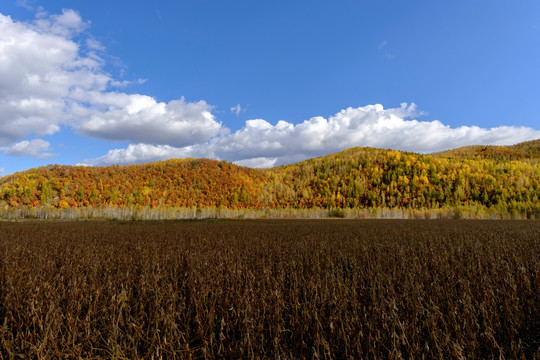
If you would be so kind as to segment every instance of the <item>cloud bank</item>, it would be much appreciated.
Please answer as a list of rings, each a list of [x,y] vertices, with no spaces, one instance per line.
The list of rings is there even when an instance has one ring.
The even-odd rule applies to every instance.
[[[134,83],[139,83],[144,80],[129,81],[115,78],[105,70],[105,47],[87,33],[89,26],[75,10],[63,10],[61,14],[50,15],[40,11],[33,22],[20,22],[0,13],[0,151],[11,156],[30,156],[40,158],[53,156],[50,143],[42,138],[70,128],[80,135],[111,141],[128,141],[128,147],[111,150],[99,158],[83,160],[80,164],[93,165],[124,164],[188,157],[202,157],[232,161],[245,166],[266,167],[298,161],[358,146],[389,148],[425,153],[474,144],[512,144],[540,137],[540,131],[531,128],[506,126],[488,129],[474,126],[450,127],[438,121],[417,121],[421,114],[414,104],[403,104],[399,107],[386,109],[380,104],[344,109],[331,116],[316,116],[299,123],[280,121],[274,124],[262,119],[248,119],[240,130],[231,132],[214,115],[214,107],[205,101],[189,102],[182,98],[163,103],[150,96],[119,91]],[[239,104],[230,108],[230,112],[239,115],[245,111]]]
[[[13,155],[17,154],[17,142],[32,136],[39,138],[59,132],[62,126],[70,127],[82,135],[108,140],[122,140],[158,144],[167,144],[181,147],[207,141],[220,132],[222,126],[211,112],[213,108],[204,101],[189,103],[182,98],[165,103],[157,101],[149,96],[115,91],[114,87],[125,87],[129,82],[116,80],[104,70],[105,62],[100,54],[105,48],[98,42],[84,34],[88,26],[74,10],[64,10],[58,15],[39,14],[33,22],[18,22],[0,13],[0,145],[3,151]],[[26,155],[37,155],[38,153],[27,151]]]
[[[114,149],[98,159],[86,160],[83,164],[94,165],[123,164],[186,157],[203,157],[233,161],[243,166],[266,167],[289,163],[327,154],[358,146],[366,146],[427,153],[474,144],[492,144],[497,145],[512,144],[540,137],[540,131],[524,127],[499,127],[488,129],[472,126],[452,128],[437,121],[419,121],[412,118],[420,114],[414,105],[403,104],[398,108],[384,109],[381,104],[345,109],[330,117],[313,117],[297,125],[282,120],[273,125],[263,119],[247,120],[244,127],[233,133],[217,136],[206,142],[187,147],[177,147],[139,143],[123,149]]]

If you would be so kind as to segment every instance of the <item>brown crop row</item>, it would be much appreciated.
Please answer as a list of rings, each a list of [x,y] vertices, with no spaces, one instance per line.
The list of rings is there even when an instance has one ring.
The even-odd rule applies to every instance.
[[[247,221],[165,222],[0,222],[0,358],[59,358],[174,359],[203,358],[428,359],[522,359],[540,358],[540,223],[536,221],[255,220]]]

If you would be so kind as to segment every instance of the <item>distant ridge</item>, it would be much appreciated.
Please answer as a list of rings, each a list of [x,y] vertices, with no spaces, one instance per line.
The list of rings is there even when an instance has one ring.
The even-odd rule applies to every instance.
[[[0,179],[0,210],[28,208],[87,208],[91,207],[142,208],[158,207],[240,209],[339,209],[408,209],[418,211],[448,208],[461,208],[476,214],[490,213],[506,217],[540,217],[540,139],[509,146],[470,146],[433,154],[419,154],[401,151],[359,147],[293,164],[266,169],[255,169],[238,166],[228,162],[204,159],[170,160],[138,165],[94,167],[50,165],[13,174]]]
[[[508,146],[484,146],[480,145],[468,146],[441,152],[432,154],[435,156],[439,156],[469,158],[505,160],[540,159],[540,139],[539,139]]]

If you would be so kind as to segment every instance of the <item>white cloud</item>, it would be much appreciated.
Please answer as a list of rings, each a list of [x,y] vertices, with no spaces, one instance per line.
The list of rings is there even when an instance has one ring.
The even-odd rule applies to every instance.
[[[77,13],[65,10],[62,15],[38,20],[34,23],[24,23],[13,21],[9,16],[0,15],[0,145],[8,144],[25,138],[32,134],[39,136],[55,133],[69,118],[68,104],[71,89],[104,89],[109,77],[101,71],[99,62],[94,59],[79,56],[79,46],[64,35],[78,32],[85,27]]]
[[[158,102],[149,96],[139,95],[116,94],[110,93],[93,102],[97,106],[108,106],[110,110],[93,113],[89,119],[83,122],[78,128],[82,134],[109,140],[122,140],[158,144],[165,144],[177,146],[185,146],[208,141],[212,137],[218,134],[221,129],[221,124],[217,122],[211,112],[212,107],[202,100],[196,103],[189,103],[182,99],[172,101],[168,103]]]
[[[262,157],[258,158],[254,158],[236,161],[234,163],[237,165],[246,167],[257,168],[270,168],[272,167],[276,164],[277,158],[269,158]]]
[[[0,177],[2,177],[5,173],[5,169],[4,168],[0,168]]]
[[[84,161],[89,165],[144,162],[176,157],[203,157],[228,160],[244,165],[265,167],[297,161],[338,151],[355,146],[369,146],[421,152],[431,152],[472,144],[510,144],[540,137],[540,131],[523,127],[501,127],[488,129],[471,126],[452,128],[438,121],[420,121],[413,119],[419,115],[414,104],[388,109],[375,105],[344,109],[330,117],[316,116],[297,124],[285,121],[272,124],[262,119],[248,120],[240,130],[230,133],[212,115],[213,107],[204,101],[188,102],[183,99],[161,102],[149,96],[112,91],[111,88],[125,87],[131,83],[115,79],[104,70],[105,62],[99,54],[105,50],[103,46],[84,32],[90,26],[74,10],[64,10],[59,15],[50,15],[40,10],[34,22],[18,22],[0,13],[0,150],[13,156],[26,155],[41,157],[53,156],[48,151],[50,144],[42,140],[26,140],[58,132],[63,127],[72,128],[80,134],[115,141],[126,141],[133,143],[124,149],[114,149],[98,159]],[[245,110],[238,104],[229,110],[238,115]],[[388,42],[379,44],[382,51],[386,50]]]
[[[50,15],[45,12],[41,11],[38,15],[33,27],[38,33],[43,33],[57,35],[65,38],[69,38],[85,30],[89,25],[89,23],[83,21],[78,12],[71,9],[63,9],[61,14]]]
[[[173,158],[182,158],[189,157],[192,150],[190,147],[181,148],[177,148],[167,145],[132,144],[130,144],[127,148],[110,150],[107,154],[99,158],[91,160],[86,160],[76,165],[87,166],[99,165],[120,164],[131,164],[135,163],[156,161]]]
[[[86,40],[86,44],[89,49],[94,50],[101,51],[105,51],[106,49],[98,40],[91,38],[90,38]]]
[[[236,114],[236,116],[239,116],[239,114],[246,111],[246,109],[241,107],[240,103],[235,106],[230,108],[231,113]]]
[[[404,104],[399,108],[384,109],[381,105],[370,105],[363,107],[345,109],[327,119],[323,117],[314,117],[296,125],[281,120],[274,126],[263,120],[255,120],[247,121],[245,126],[233,134],[213,139],[207,146],[207,153],[212,157],[218,157],[230,160],[241,160],[257,158],[278,158],[277,163],[281,164],[296,161],[300,158],[319,156],[357,146],[367,146],[412,151],[424,153],[473,144],[511,144],[530,139],[540,137],[540,131],[522,127],[502,127],[485,129],[473,126],[467,127],[452,128],[443,124],[439,121],[419,121],[410,118],[418,115],[415,104]]]
[[[0,146],[10,146],[33,135],[39,137],[56,133],[64,126],[73,128],[82,134],[109,140],[126,140],[133,142],[186,146],[206,141],[221,132],[221,123],[217,122],[211,112],[213,108],[204,101],[192,103],[182,99],[164,103],[145,95],[114,92],[108,88],[128,86],[130,82],[118,81],[104,70],[105,62],[96,52],[105,50],[100,43],[91,38],[79,43],[74,38],[84,37],[84,31],[90,26],[74,10],[64,10],[58,15],[49,15],[41,11],[34,22],[18,22],[0,13]]]
[[[46,141],[39,139],[35,139],[30,141],[25,140],[8,147],[1,147],[0,151],[4,152],[9,155],[16,156],[34,156],[40,158],[47,158],[57,155],[52,153],[46,152],[50,147],[50,143]]]
[[[264,167],[294,162],[339,151],[356,146],[365,146],[426,153],[475,144],[508,145],[540,137],[540,131],[531,128],[506,126],[487,129],[474,126],[465,126],[453,128],[438,121],[419,121],[411,118],[421,115],[414,104],[403,104],[398,108],[384,109],[382,105],[377,104],[356,108],[347,108],[328,118],[314,117],[296,125],[285,121],[279,121],[275,126],[262,119],[247,120],[243,128],[233,133],[217,136],[207,142],[183,148],[148,145],[131,145],[126,149],[115,149],[98,159],[86,161],[87,163],[98,165],[130,163],[158,160],[176,157],[202,157],[232,161],[243,166]]]

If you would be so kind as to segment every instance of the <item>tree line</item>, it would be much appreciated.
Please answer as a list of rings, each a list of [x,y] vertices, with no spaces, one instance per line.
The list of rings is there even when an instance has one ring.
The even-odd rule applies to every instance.
[[[186,159],[125,166],[91,167],[51,165],[20,172],[0,179],[0,208],[32,208],[131,207],[152,208],[156,207],[242,209],[354,209],[377,208],[402,209],[437,209],[445,207],[472,207],[495,211],[501,214],[521,214],[525,217],[540,217],[540,140],[509,147],[468,147],[437,154],[428,155],[372,148],[354,148],[338,153],[270,169],[254,169],[238,166],[228,162],[204,159]]]

